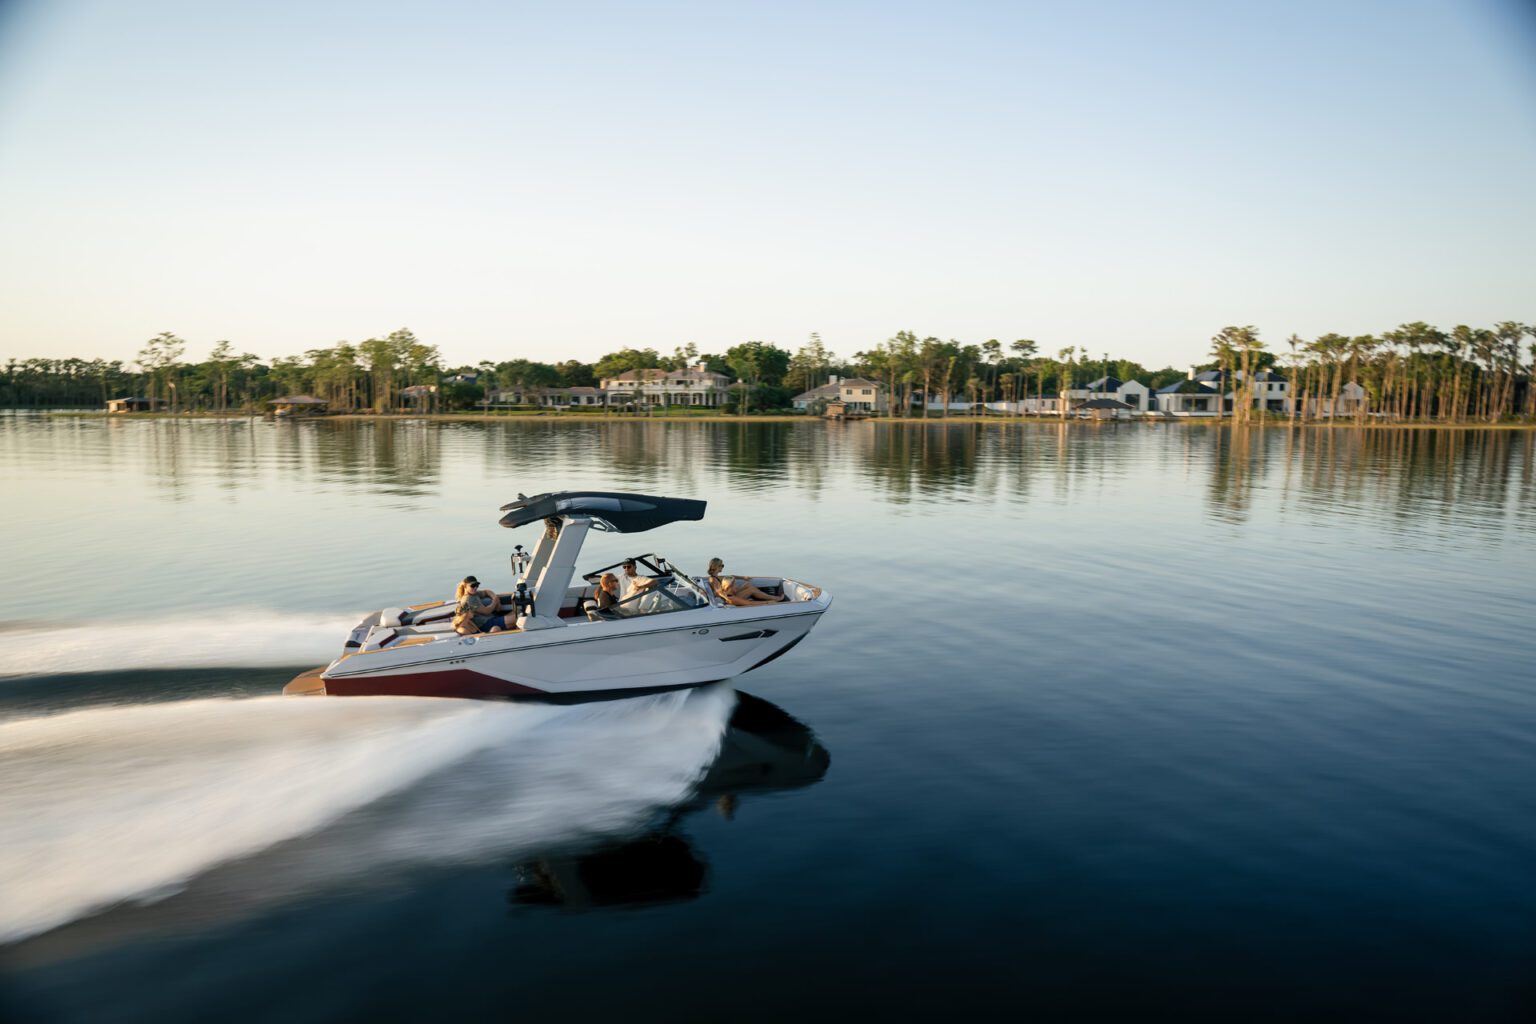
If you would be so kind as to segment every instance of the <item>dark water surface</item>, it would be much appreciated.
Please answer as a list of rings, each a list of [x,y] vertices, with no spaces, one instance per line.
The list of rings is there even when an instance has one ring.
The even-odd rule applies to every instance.
[[[1227,431],[1205,426],[133,422],[0,416],[0,484],[6,497],[0,654],[0,1019],[59,1021],[554,1019],[776,1020],[845,1017],[1536,1020],[1536,482],[1532,438],[1516,433]],[[502,583],[514,534],[495,526],[496,507],[518,493],[583,486],[708,498],[705,522],[588,542],[593,565],[649,549],[695,569],[719,553],[733,570],[796,575],[831,589],[835,606],[795,652],[738,681],[684,693],[569,707],[398,699],[298,700],[274,696],[293,673],[329,659],[358,612],[442,595],[467,572]]]

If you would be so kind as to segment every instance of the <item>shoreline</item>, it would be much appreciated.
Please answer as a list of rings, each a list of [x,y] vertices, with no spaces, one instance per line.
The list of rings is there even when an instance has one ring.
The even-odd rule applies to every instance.
[[[1310,429],[1536,431],[1536,421],[1492,423],[1448,423],[1432,421],[1369,422],[1359,423],[1352,420],[1256,420],[1239,426],[1229,418],[1201,417],[1137,418],[1125,420],[1099,420],[1050,416],[960,415],[945,417],[868,417],[838,422],[807,414],[719,414],[711,415],[665,414],[644,415],[543,412],[502,413],[344,413],[288,418],[284,421],[367,422],[407,422],[412,421],[482,423],[534,422],[585,423],[821,423],[825,424],[864,423],[899,426],[959,425],[1156,426],[1180,425],[1267,430]],[[145,420],[188,421],[261,420],[269,418],[266,414],[245,412],[154,412],[110,414],[102,410],[5,409],[6,413],[32,413],[48,416],[128,421]]]

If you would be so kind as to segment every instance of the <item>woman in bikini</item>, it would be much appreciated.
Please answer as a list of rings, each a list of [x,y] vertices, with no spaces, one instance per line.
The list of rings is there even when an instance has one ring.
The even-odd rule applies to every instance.
[[[751,606],[784,602],[788,600],[788,596],[767,594],[745,579],[720,576],[724,566],[723,560],[717,557],[709,562],[708,576],[711,588],[714,593],[729,604],[735,606]]]

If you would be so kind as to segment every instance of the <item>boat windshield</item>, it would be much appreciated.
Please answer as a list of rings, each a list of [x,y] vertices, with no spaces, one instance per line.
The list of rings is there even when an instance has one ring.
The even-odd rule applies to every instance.
[[[657,581],[650,586],[632,593],[627,597],[609,606],[609,610],[593,616],[597,618],[622,618],[651,615],[706,606],[710,604],[707,594],[693,580],[673,574],[653,578]],[[587,608],[594,609],[594,602],[588,601]]]

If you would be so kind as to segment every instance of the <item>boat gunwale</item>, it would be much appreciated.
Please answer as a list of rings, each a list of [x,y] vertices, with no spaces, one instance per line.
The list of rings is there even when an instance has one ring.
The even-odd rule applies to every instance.
[[[583,643],[711,628],[718,624],[722,629],[757,622],[769,622],[823,614],[831,604],[831,595],[824,591],[818,597],[806,602],[788,602],[792,607],[775,613],[746,619],[696,621],[658,629],[629,630],[596,636],[564,638],[555,629],[534,631],[512,630],[497,633],[473,634],[468,637],[453,635],[458,640],[473,639],[477,648],[482,642],[493,642],[499,639],[537,637],[541,634],[550,633],[549,642],[528,642],[528,648],[540,650]],[[507,646],[501,644],[497,649],[431,653],[429,644],[415,644],[422,654],[433,655],[398,661],[383,669],[372,668],[353,672],[334,672],[330,670],[357,652],[342,655],[322,673],[322,678],[354,678],[362,676],[395,674],[445,661],[456,661],[511,653]],[[720,609],[700,609],[663,613],[669,615]],[[402,648],[381,648],[381,652]]]

